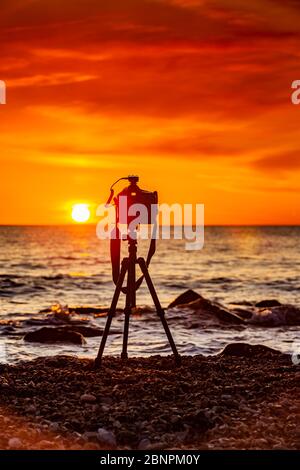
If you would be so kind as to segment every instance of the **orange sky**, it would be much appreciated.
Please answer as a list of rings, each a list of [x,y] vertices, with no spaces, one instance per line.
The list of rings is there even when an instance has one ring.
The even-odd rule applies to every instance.
[[[300,224],[300,106],[291,105],[291,82],[300,78],[300,2],[295,0],[155,0],[1,0],[0,33],[0,79],[7,82],[7,105],[0,107],[0,198],[0,224],[37,224],[70,222],[70,208],[74,202],[88,202],[94,207],[106,199],[110,183],[129,173],[139,173],[142,187],[159,191],[161,202],[204,203],[206,224]]]

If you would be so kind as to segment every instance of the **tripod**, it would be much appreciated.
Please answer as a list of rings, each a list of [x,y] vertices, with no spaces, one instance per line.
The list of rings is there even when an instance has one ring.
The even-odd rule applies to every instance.
[[[124,322],[123,341],[123,345],[121,357],[124,361],[128,358],[127,349],[130,317],[132,309],[136,307],[136,265],[139,265],[146,282],[154,303],[158,317],[161,321],[170,345],[174,355],[176,365],[180,365],[181,359],[176,347],[167,322],[165,318],[165,313],[161,305],[148,270],[145,259],[141,257],[137,258],[137,241],[128,237],[128,257],[124,258],[121,265],[121,269],[107,318],[106,325],[104,330],[97,357],[95,361],[95,366],[100,367],[102,358],[112,321],[115,314],[120,294],[121,293],[126,274],[127,274],[126,302],[124,312],[125,318]]]

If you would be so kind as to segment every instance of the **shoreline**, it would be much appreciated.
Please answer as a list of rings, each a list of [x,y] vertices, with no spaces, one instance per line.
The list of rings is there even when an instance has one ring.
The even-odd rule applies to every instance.
[[[192,355],[202,354],[209,355],[219,354],[222,349],[233,341],[248,342],[250,337],[252,342],[277,348],[284,353],[291,354],[298,350],[298,341],[300,321],[300,308],[294,305],[282,303],[275,298],[256,301],[232,301],[228,306],[205,297],[193,290],[189,289],[184,291],[165,307],[167,321],[181,354]],[[0,357],[4,362],[11,364],[30,358],[37,358],[47,355],[50,347],[52,355],[74,354],[72,355],[85,354],[92,359],[98,350],[101,337],[103,333],[109,307],[102,305],[64,305],[57,303],[33,313],[9,314],[2,317],[0,323],[0,332],[4,348]],[[144,350],[149,354],[170,354],[170,349],[154,308],[144,303],[133,310],[130,331],[130,346],[133,354],[145,357]],[[110,334],[112,347],[110,353],[114,355],[120,352],[123,332],[123,310],[119,308],[116,313]],[[187,332],[191,332],[187,341]],[[147,343],[147,348],[143,347]]]
[[[292,364],[291,357],[264,346],[251,346],[243,343],[229,344],[218,356],[183,356],[181,367],[175,368],[172,357],[152,356],[148,358],[132,358],[125,362],[116,357],[104,357],[102,369],[94,370],[92,360],[68,356],[45,357],[12,365],[0,364],[0,430],[3,426],[0,444],[2,449],[16,448],[27,449],[144,449],[300,449],[300,433],[297,428],[300,418],[300,367]]]

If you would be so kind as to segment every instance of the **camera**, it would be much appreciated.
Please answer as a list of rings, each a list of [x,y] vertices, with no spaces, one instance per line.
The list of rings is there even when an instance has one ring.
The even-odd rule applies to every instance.
[[[152,192],[141,189],[137,184],[139,180],[138,176],[128,176],[126,179],[130,182],[129,186],[125,188],[113,199],[116,207],[116,220],[117,224],[125,225],[129,225],[133,220],[138,219],[138,224],[154,224],[157,216],[157,210],[158,196],[156,191]]]

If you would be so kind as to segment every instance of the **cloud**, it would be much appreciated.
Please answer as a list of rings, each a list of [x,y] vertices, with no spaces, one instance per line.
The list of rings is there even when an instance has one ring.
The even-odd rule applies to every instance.
[[[23,77],[12,79],[7,80],[7,86],[12,88],[19,87],[33,87],[37,86],[41,87],[48,86],[55,86],[65,84],[79,83],[94,80],[98,77],[94,75],[85,75],[73,73],[53,73],[49,75],[37,75],[33,76]]]
[[[47,106],[55,101],[64,106],[72,105],[76,99],[91,113],[100,112],[162,117],[193,115],[201,119],[208,116],[222,117],[226,119],[247,119],[245,111],[249,117],[285,104],[285,83],[297,66],[299,33],[294,26],[296,14],[291,17],[289,6],[281,8],[283,20],[278,23],[277,16],[270,11],[262,12],[268,1],[262,0],[262,8],[256,0],[247,6],[242,1],[228,2],[221,1],[177,2],[147,0],[113,0],[109,2],[96,0],[68,2],[63,5],[57,0],[40,2],[4,1],[0,23],[3,27],[0,36],[5,42],[0,70],[1,75],[11,86],[22,89],[22,93],[14,89],[10,105],[26,106],[35,102]],[[33,86],[47,87],[47,93]],[[11,61],[12,56],[17,58],[15,68]]]
[[[300,146],[299,149],[286,152],[279,152],[272,155],[268,155],[260,158],[254,161],[253,165],[255,168],[265,172],[283,172],[292,171],[296,169],[300,169]]]

